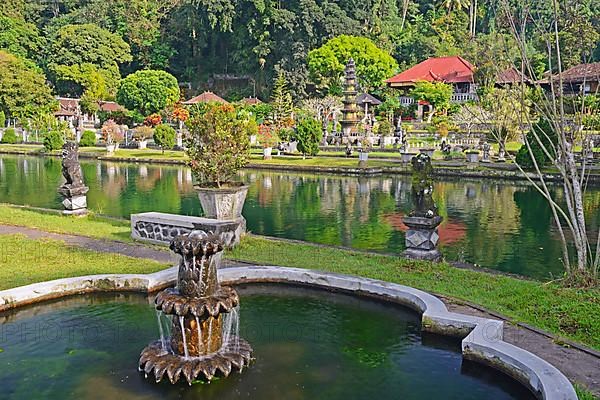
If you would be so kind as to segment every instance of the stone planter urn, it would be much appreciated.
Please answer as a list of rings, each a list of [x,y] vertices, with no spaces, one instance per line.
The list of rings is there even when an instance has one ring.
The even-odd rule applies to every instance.
[[[467,152],[466,155],[466,159],[468,163],[478,163],[479,161],[479,152]]]
[[[401,159],[402,163],[410,163],[413,157],[417,155],[416,153],[407,152],[403,152],[402,154],[401,152]]]
[[[265,147],[267,148],[263,148],[263,159],[267,160],[272,158],[272,147]]]
[[[145,139],[143,140],[141,140],[137,141],[138,150],[139,149],[146,149],[148,141]]]
[[[369,153],[364,151],[360,151],[358,155],[359,155],[359,167],[365,167],[367,166]]]
[[[419,149],[421,153],[428,155],[430,158],[434,158],[433,157],[435,150],[434,148],[422,148],[420,149]]]
[[[237,220],[242,218],[242,211],[249,186],[240,184],[236,185],[234,184],[229,186],[220,188],[214,187],[204,187],[196,186],[195,188],[198,192],[199,199],[206,218],[221,220]]]

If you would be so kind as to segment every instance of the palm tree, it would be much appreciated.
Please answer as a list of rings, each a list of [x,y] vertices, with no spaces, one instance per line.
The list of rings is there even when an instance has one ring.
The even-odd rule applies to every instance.
[[[469,7],[469,32],[472,39],[475,35],[477,14],[478,2],[477,0],[442,0],[443,4],[450,14],[453,10],[460,10]]]
[[[459,10],[468,6],[469,0],[442,0],[443,3],[449,13],[454,10]]]
[[[402,19],[401,26],[400,30],[402,31],[404,27],[407,15],[408,10],[411,3],[411,0],[402,0]]]

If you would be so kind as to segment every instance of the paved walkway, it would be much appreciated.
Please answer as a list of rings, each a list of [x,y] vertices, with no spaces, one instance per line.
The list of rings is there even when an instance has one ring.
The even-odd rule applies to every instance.
[[[504,324],[504,340],[516,345],[533,353],[550,362],[558,368],[571,380],[581,384],[600,397],[600,353],[595,351],[560,345],[549,335],[537,330],[514,324],[509,321]],[[33,239],[41,239],[46,238],[63,241],[67,244],[98,252],[112,253],[139,258],[150,259],[163,263],[175,264],[177,257],[166,248],[104,240],[72,235],[51,233],[31,228],[2,225],[0,223],[0,235],[22,234]],[[500,315],[488,312],[476,306],[462,303],[439,295],[450,311],[482,317],[507,320]],[[226,260],[225,267],[245,264],[244,263]]]

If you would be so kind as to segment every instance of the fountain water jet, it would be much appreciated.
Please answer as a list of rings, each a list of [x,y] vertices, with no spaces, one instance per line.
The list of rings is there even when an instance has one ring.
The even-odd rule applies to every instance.
[[[249,364],[252,358],[252,348],[246,341],[238,337],[239,315],[237,308],[239,304],[238,294],[233,288],[225,286],[221,287],[218,280],[217,271],[221,261],[223,245],[218,236],[209,235],[196,230],[188,235],[179,236],[171,242],[170,249],[181,256],[179,267],[177,287],[172,289],[166,289],[157,296],[155,303],[158,310],[171,317],[171,338],[164,338],[151,344],[142,351],[139,363],[140,371],[144,371],[146,375],[152,374],[159,383],[166,373],[171,383],[175,384],[183,374],[189,385],[196,380],[210,381],[216,376],[226,377],[233,371],[240,371]]]

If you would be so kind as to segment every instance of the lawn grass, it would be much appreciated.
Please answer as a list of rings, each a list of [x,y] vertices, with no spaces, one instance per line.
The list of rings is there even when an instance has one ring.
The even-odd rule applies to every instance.
[[[169,266],[151,260],[134,258],[115,254],[100,253],[69,246],[63,242],[54,240],[37,240],[29,239],[22,235],[0,235],[0,290],[46,281],[70,277],[100,274],[145,274],[159,271]]]
[[[85,218],[71,217],[64,216],[57,214],[48,214],[25,208],[17,207],[5,204],[0,204],[0,224],[30,227],[53,233],[71,234],[125,242],[131,242],[131,233],[129,224],[125,221],[113,220],[105,218],[98,218],[91,215]]]
[[[564,288],[557,284],[547,284],[542,282],[522,280],[511,277],[455,268],[445,264],[407,261],[397,257],[369,254],[314,245],[274,240],[248,235],[235,250],[226,254],[228,258],[255,263],[312,269],[360,276],[398,283],[477,304],[505,315],[515,321],[527,323],[560,336],[583,343],[600,351],[600,289],[586,290]],[[82,235],[97,238],[131,242],[128,221],[110,220],[97,217],[76,218],[45,214],[34,210],[18,208],[8,205],[0,205],[0,223],[32,227],[51,232]],[[115,266],[120,271],[121,265]]]
[[[119,149],[111,155],[103,154],[104,157],[129,158],[145,159],[174,160],[179,160],[183,161],[188,160],[188,158],[185,153],[186,152],[180,151],[166,150],[164,153],[160,150],[148,148],[146,149]]]

